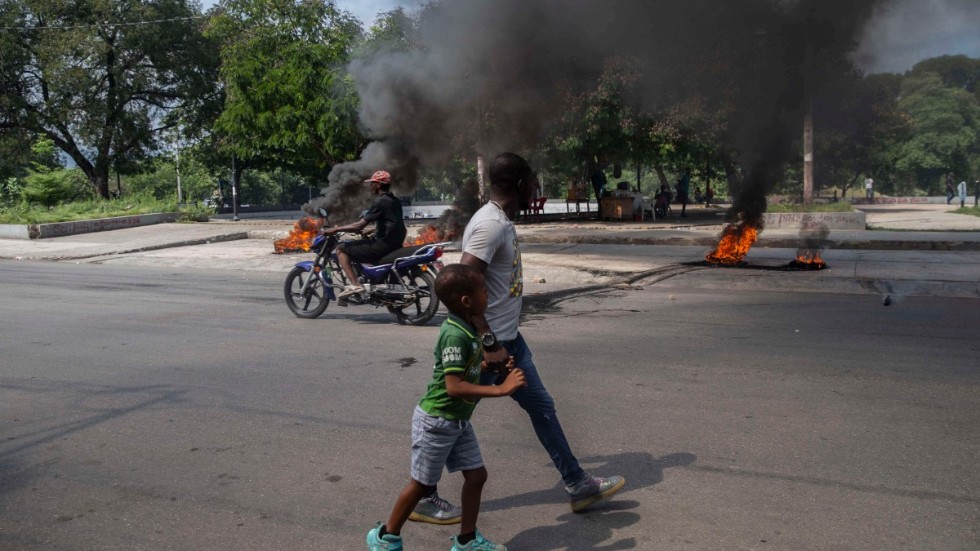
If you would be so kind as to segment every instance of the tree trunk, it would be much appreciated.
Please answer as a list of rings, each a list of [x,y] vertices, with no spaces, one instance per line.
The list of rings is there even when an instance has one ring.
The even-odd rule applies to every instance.
[[[654,164],[653,166],[657,174],[659,179],[662,186],[667,186],[669,189],[669,183],[662,166],[658,164]]]

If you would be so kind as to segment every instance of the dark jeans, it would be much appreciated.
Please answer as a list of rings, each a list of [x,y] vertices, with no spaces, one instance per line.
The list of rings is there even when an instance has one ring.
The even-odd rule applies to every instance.
[[[584,472],[570,448],[556,414],[554,402],[544,385],[532,360],[532,354],[522,336],[518,333],[517,338],[511,341],[502,341],[503,345],[510,355],[514,357],[515,366],[523,370],[527,386],[516,391],[511,396],[528,414],[537,437],[551,458],[566,485],[574,484],[582,479]],[[496,375],[484,372],[481,380],[481,384],[500,384],[507,375]]]

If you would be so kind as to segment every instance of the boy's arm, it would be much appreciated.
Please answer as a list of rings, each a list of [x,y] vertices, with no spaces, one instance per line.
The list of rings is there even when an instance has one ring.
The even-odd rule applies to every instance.
[[[482,385],[470,383],[464,380],[462,372],[445,373],[446,390],[448,394],[454,398],[469,399],[475,399],[507,396],[525,385],[524,373],[519,369],[514,369],[508,375],[504,382],[499,385]]]

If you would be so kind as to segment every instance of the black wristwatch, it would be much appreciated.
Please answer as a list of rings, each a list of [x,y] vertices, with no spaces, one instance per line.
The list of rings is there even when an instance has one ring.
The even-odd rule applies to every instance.
[[[492,350],[498,347],[499,343],[495,335],[492,331],[488,331],[480,335],[480,339],[482,343],[483,348],[488,350]]]

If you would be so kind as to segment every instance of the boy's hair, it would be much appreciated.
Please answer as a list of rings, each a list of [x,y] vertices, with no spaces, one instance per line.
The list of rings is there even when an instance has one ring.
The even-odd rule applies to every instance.
[[[435,294],[452,313],[458,313],[462,310],[460,302],[462,296],[472,296],[479,288],[485,284],[482,274],[474,267],[462,264],[451,264],[444,267],[439,273],[435,282]]]

